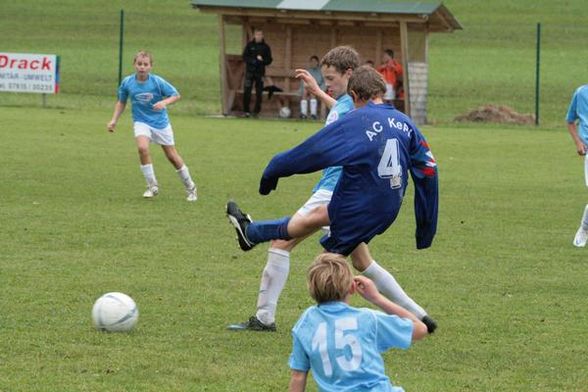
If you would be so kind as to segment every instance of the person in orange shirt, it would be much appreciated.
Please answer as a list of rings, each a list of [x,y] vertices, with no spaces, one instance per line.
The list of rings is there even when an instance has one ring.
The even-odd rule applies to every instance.
[[[402,81],[403,72],[403,68],[401,63],[394,59],[394,51],[390,49],[385,49],[382,59],[382,64],[377,69],[382,75],[386,83],[386,93],[384,96],[384,102],[391,103],[396,97],[396,89],[398,81]]]

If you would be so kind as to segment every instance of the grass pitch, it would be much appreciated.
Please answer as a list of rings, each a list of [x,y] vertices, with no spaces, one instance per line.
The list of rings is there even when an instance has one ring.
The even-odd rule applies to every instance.
[[[182,391],[284,391],[288,382],[289,329],[310,301],[303,278],[309,261],[321,250],[314,236],[293,253],[291,274],[279,306],[277,334],[233,333],[225,330],[226,324],[245,320],[254,310],[260,275],[266,256],[263,245],[248,254],[239,251],[224,215],[225,200],[234,198],[257,219],[290,214],[304,201],[317,176],[300,176],[282,180],[276,192],[265,198],[257,194],[258,177],[272,154],[296,144],[314,131],[317,123],[195,118],[171,113],[179,148],[199,184],[200,199],[194,204],[186,203],[180,181],[160,151],[152,150],[162,192],[153,202],[141,199],[143,187],[127,114],[115,135],[104,131],[111,111],[89,111],[0,108],[5,148],[1,155],[0,268],[0,391]],[[585,268],[585,251],[570,245],[585,202],[581,163],[565,133],[523,128],[424,128],[439,163],[441,186],[439,233],[431,250],[415,251],[411,195],[394,227],[370,245],[377,260],[392,271],[408,292],[440,322],[439,332],[406,352],[385,353],[388,375],[407,390],[430,391],[534,391],[539,390],[582,391],[588,379],[582,369],[586,355],[584,297],[588,289]],[[133,296],[141,310],[138,327],[130,334],[103,334],[92,329],[90,311],[95,298],[113,289]]]
[[[3,51],[61,54],[62,75],[61,94],[47,98],[49,109],[41,110],[38,95],[0,94],[0,180],[0,391],[284,391],[288,382],[289,329],[310,302],[303,279],[308,262],[321,250],[315,236],[293,253],[290,279],[279,303],[277,334],[228,333],[226,324],[245,320],[254,310],[260,274],[266,260],[263,246],[246,254],[238,250],[224,215],[225,200],[235,197],[256,219],[287,215],[304,202],[318,176],[308,175],[281,180],[278,191],[265,198],[257,194],[258,179],[266,162],[274,154],[299,142],[319,127],[317,123],[212,119],[193,116],[219,112],[217,18],[191,10],[188,0],[83,2],[68,0],[45,2],[26,0],[1,4],[0,25]],[[431,35],[429,115],[436,126],[424,127],[440,167],[441,195],[439,230],[432,250],[415,251],[411,195],[394,227],[370,244],[375,258],[395,274],[406,290],[440,322],[438,334],[407,351],[385,354],[388,375],[408,391],[585,391],[588,379],[583,369],[587,355],[585,297],[587,291],[586,252],[570,244],[586,201],[581,163],[562,124],[572,90],[585,81],[587,30],[583,19],[584,2],[446,0],[446,4],[464,26],[464,32]],[[199,185],[200,201],[187,204],[180,181],[159,150],[152,150],[162,192],[155,201],[141,200],[144,187],[126,113],[114,136],[104,130],[111,116],[117,79],[119,9],[126,9],[125,74],[132,72],[129,59],[134,51],[145,47],[155,53],[155,71],[178,87],[184,98],[170,112],[180,150]],[[535,23],[543,22],[542,129],[450,125],[451,118],[484,103],[507,104],[520,112],[533,112]],[[134,297],[141,311],[138,327],[132,334],[103,334],[92,329],[90,313],[93,302],[102,293],[116,289]],[[242,49],[229,39],[232,53]]]

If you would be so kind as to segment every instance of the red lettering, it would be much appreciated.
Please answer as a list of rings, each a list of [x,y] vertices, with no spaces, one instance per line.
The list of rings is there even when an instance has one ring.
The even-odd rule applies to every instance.
[[[12,58],[10,56],[2,54],[0,57],[0,69],[2,68],[26,70],[26,69],[35,70],[43,70],[51,71],[52,67],[52,61],[50,57],[43,56],[42,60],[38,59],[32,60],[28,59],[24,59]]]
[[[51,62],[48,57],[44,57],[43,59],[42,68],[40,69],[45,70],[51,70]]]

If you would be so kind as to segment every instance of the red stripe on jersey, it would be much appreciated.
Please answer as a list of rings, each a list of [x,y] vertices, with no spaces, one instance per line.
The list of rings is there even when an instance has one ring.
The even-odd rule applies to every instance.
[[[436,171],[435,168],[426,167],[421,169],[424,175],[429,177],[433,177],[436,175]]]

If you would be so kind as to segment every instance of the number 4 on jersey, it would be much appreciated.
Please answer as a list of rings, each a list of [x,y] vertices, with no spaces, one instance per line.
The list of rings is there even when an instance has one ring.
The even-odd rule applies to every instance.
[[[399,157],[399,144],[397,138],[393,138],[387,140],[383,154],[378,165],[378,176],[382,178],[389,178],[392,190],[402,187],[402,168]]]

